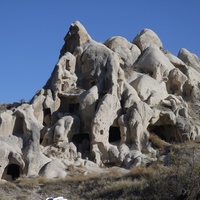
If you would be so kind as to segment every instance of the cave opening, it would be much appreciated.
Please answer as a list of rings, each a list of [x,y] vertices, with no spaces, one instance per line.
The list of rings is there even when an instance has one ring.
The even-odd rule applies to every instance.
[[[111,126],[109,130],[109,143],[118,142],[121,140],[120,128],[118,127]]]
[[[69,104],[69,105],[68,108],[69,106],[68,112],[71,113],[76,113],[79,109],[79,104],[78,103],[76,104]]]
[[[77,148],[77,151],[80,152],[90,151],[90,138],[88,133],[81,133],[73,135],[72,140],[72,141]]]
[[[24,118],[20,117],[16,117],[16,118],[13,130],[13,135],[23,134],[24,132],[23,125],[24,127]]]
[[[60,105],[59,112],[64,113],[68,112],[72,114],[74,114],[78,113],[79,109],[79,103],[70,103],[73,102],[70,98],[62,97],[61,95],[60,99],[61,101]]]
[[[50,125],[51,123],[51,112],[50,108],[47,108],[43,109],[44,118],[43,123],[44,127],[46,125]]]
[[[175,142],[179,142],[178,134],[176,126],[172,125],[163,125],[157,126],[151,125],[147,128],[150,133],[154,133],[155,134],[163,140],[165,140],[165,141],[170,143]]]
[[[59,112],[66,113],[64,112],[68,112],[68,103],[69,103],[68,99],[64,97],[60,97],[60,105]]]
[[[9,164],[5,169],[3,175],[2,174],[2,179],[7,180],[15,180],[20,177],[20,167],[18,165],[14,164]]]

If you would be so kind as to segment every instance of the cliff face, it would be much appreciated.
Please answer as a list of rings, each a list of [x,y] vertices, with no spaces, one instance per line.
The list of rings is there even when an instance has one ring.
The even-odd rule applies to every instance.
[[[72,23],[67,34],[64,39],[64,44],[60,52],[59,59],[49,79],[45,85],[32,99],[29,103],[23,103],[3,110],[0,114],[0,153],[1,157],[0,164],[0,175],[2,179],[13,179],[23,174],[30,176],[42,175],[48,178],[65,177],[68,173],[67,169],[68,165],[81,166],[101,166],[105,164],[110,164],[128,168],[132,166],[149,163],[156,160],[157,154],[156,150],[152,148],[149,139],[149,133],[153,132],[167,142],[181,142],[187,140],[194,140],[199,134],[199,127],[196,119],[197,111],[189,108],[199,101],[200,69],[199,58],[185,49],[181,49],[177,57],[163,50],[162,42],[152,30],[144,29],[130,42],[119,36],[108,39],[104,44],[94,41],[79,21]],[[151,152],[150,158],[146,152]]]

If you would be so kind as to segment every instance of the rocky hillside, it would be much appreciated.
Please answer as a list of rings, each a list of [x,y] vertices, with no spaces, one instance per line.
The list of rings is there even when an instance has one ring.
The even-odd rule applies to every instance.
[[[8,180],[15,179],[22,175],[30,177],[39,175],[48,178],[65,177],[70,174],[70,166],[76,167],[83,166],[87,172],[105,166],[116,166],[127,168],[156,161],[161,156],[150,138],[150,133],[159,137],[162,142],[169,147],[171,143],[197,139],[200,134],[198,118],[199,118],[200,61],[198,57],[185,49],[180,49],[178,56],[174,56],[169,52],[164,50],[162,43],[158,36],[151,29],[144,29],[130,42],[119,36],[112,37],[103,43],[94,41],[82,24],[77,21],[72,23],[64,39],[64,44],[61,49],[59,59],[49,79],[41,90],[35,94],[30,102],[24,102],[7,105],[1,105],[0,114],[0,175],[2,179]]]

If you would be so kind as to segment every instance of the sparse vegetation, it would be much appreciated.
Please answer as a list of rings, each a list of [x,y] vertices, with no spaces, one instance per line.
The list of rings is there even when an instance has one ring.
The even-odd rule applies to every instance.
[[[35,199],[42,200],[50,196],[62,196],[70,200],[77,199],[132,199],[136,200],[153,199],[200,199],[200,161],[199,156],[200,150],[197,143],[193,142],[186,142],[188,143],[172,145],[171,150],[167,155],[170,159],[167,167],[166,165],[160,161],[154,163],[147,167],[145,166],[133,167],[128,174],[123,174],[116,168],[111,168],[109,174],[92,174],[84,175],[80,173],[63,179],[48,180],[42,177],[35,178],[29,179],[31,178],[22,177],[13,182],[9,182],[1,183],[0,190],[1,200],[14,199],[22,200],[29,199]]]

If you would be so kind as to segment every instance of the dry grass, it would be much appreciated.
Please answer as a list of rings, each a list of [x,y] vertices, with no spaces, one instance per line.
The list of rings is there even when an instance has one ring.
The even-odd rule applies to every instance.
[[[150,137],[149,138],[152,143],[156,148],[163,149],[163,150],[167,148],[166,147],[172,146],[171,145],[171,144],[166,142],[166,141],[163,140],[158,137],[159,136],[153,133],[150,133]]]
[[[0,189],[0,200],[9,200],[13,199],[22,200],[32,199],[43,200],[51,196],[62,196],[70,200],[81,199],[131,199],[141,200],[148,199],[180,199],[183,195],[187,195],[187,199],[200,199],[200,191],[199,187],[200,183],[200,151],[198,147],[198,143],[188,142],[184,144],[171,145],[172,150],[169,154],[171,157],[171,162],[170,166],[163,166],[163,164],[159,162],[155,162],[151,165],[147,167],[143,166],[131,168],[130,173],[123,175],[118,168],[110,168],[110,173],[102,174],[96,173],[84,175],[80,170],[78,174],[61,179],[48,180],[42,177],[30,178],[22,177],[13,182],[6,182],[1,184]],[[185,145],[188,148],[184,148]]]
[[[25,189],[33,189],[37,187],[38,187],[39,184],[38,179],[22,178],[24,179],[18,179],[16,183],[16,185],[17,183],[19,187]]]
[[[12,189],[16,189],[17,187],[15,183],[7,181],[8,182],[2,182],[0,185],[1,188],[6,190],[9,189],[7,190]]]
[[[130,173],[127,175],[131,176],[130,175],[136,178],[140,178],[143,177],[147,178],[155,176],[158,174],[158,170],[154,167],[156,166],[150,167],[152,166],[148,167],[143,166],[139,166],[137,167],[132,167]]]
[[[132,168],[130,174],[122,175],[118,169],[112,169],[110,174],[104,175],[98,174],[90,174],[86,176],[81,174],[63,179],[48,180],[41,177],[35,178],[33,179],[21,178],[13,182],[5,182],[0,189],[1,200],[14,199],[23,200],[32,199],[43,200],[51,196],[62,196],[71,200],[80,199],[134,199],[138,200],[149,199],[177,199],[180,197],[182,190],[189,191],[187,195],[194,198],[189,199],[195,199],[198,195],[199,191],[198,186],[200,184],[199,171],[192,170],[193,168],[188,169],[189,165],[183,166],[177,164],[170,167],[165,167],[158,163],[146,168],[144,166]]]

